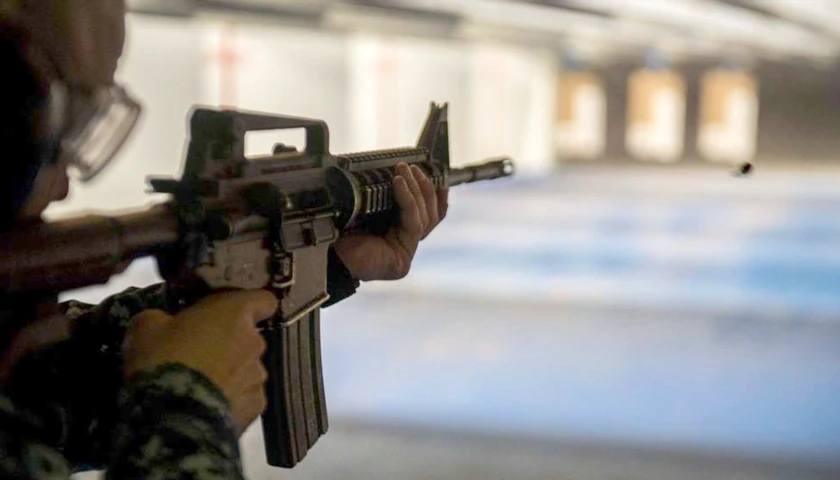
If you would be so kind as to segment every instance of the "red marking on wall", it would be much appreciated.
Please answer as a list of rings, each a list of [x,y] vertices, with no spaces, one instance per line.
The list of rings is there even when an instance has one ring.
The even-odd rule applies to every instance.
[[[235,25],[231,23],[227,23],[222,27],[218,50],[213,58],[219,63],[219,102],[222,108],[235,108],[238,102],[237,97],[238,84],[237,79],[238,71],[238,67],[242,58],[238,53],[237,44],[237,34]]]

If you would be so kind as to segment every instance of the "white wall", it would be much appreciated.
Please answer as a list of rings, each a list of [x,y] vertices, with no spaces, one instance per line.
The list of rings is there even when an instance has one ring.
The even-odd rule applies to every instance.
[[[453,165],[478,162],[488,157],[508,155],[516,159],[519,175],[541,175],[553,169],[556,67],[552,55],[542,51],[502,45],[414,39],[400,39],[360,34],[352,39],[350,96],[353,137],[362,149],[382,148],[415,143],[431,101],[449,103],[451,156]]]
[[[233,44],[238,60],[234,75],[235,87],[235,107],[240,109],[320,119],[326,121],[330,128],[331,148],[334,152],[343,152],[350,147],[351,142],[347,111],[348,75],[346,39],[339,35],[316,31],[266,25],[237,25],[233,27],[213,22],[204,25],[205,53],[210,60],[204,70],[201,86],[216,105],[225,101],[220,94],[220,64],[216,59],[220,41],[223,35]]]
[[[517,174],[521,176],[534,176],[543,175],[553,170],[555,152],[554,141],[556,118],[556,92],[558,66],[553,55],[548,51],[497,44],[484,44],[476,43],[469,46],[469,89],[471,97],[469,115],[471,151],[474,156],[480,158],[496,156],[502,154],[512,156],[517,166]]]
[[[469,158],[467,129],[468,105],[467,57],[464,48],[460,45],[445,42],[414,39],[400,39],[361,34],[350,37],[350,82],[348,87],[353,150],[364,150],[415,145],[429,110],[430,102],[449,103],[450,139],[451,155],[455,163],[474,160]]]

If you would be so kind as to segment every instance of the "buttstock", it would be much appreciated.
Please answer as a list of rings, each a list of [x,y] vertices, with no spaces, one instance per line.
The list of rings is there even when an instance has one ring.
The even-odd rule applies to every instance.
[[[179,236],[178,220],[164,207],[157,207],[144,212],[113,217],[91,215],[80,218],[49,223],[34,223],[18,228],[13,232],[0,236],[0,288],[7,293],[42,291],[60,292],[105,283],[114,275],[120,273],[135,259],[153,254],[162,249],[177,243]]]

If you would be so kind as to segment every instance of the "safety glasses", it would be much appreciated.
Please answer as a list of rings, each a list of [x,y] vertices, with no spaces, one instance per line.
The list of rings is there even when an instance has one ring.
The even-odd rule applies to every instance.
[[[71,90],[63,84],[57,83],[51,86],[50,97],[50,122],[53,135],[60,139],[58,161],[69,166],[74,177],[83,182],[89,181],[99,174],[113,159],[120,150],[135,128],[142,111],[140,104],[132,98],[126,90],[118,85],[83,93]]]

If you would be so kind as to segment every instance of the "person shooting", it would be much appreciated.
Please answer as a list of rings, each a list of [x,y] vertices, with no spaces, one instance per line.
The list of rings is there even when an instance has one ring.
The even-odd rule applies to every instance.
[[[267,345],[257,326],[275,315],[282,300],[262,288],[210,294],[171,314],[164,284],[121,292],[98,305],[58,304],[57,295],[38,290],[5,290],[0,297],[0,476],[6,478],[63,478],[85,469],[107,469],[107,478],[239,478],[243,477],[237,439],[266,408],[265,383],[269,375],[262,361]],[[38,226],[48,205],[65,199],[69,190],[69,171],[87,182],[113,161],[132,129],[141,107],[114,79],[125,39],[125,6],[123,0],[0,0],[0,59],[5,77],[1,115],[5,173],[0,178],[0,229],[8,234]],[[350,297],[362,281],[395,280],[407,275],[420,242],[445,218],[448,206],[448,187],[437,188],[419,167],[400,162],[391,183],[399,219],[382,235],[361,233],[339,237],[330,245],[326,279],[331,303]],[[33,255],[49,253],[49,242],[33,250]]]

